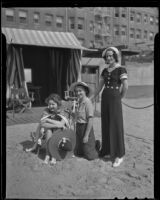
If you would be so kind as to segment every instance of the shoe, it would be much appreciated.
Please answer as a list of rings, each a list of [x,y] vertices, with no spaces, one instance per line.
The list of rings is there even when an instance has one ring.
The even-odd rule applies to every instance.
[[[43,164],[48,164],[49,162],[49,158],[50,160],[49,156],[46,156],[44,162],[43,160]]]
[[[29,148],[25,149],[26,152],[30,152],[34,149],[31,148],[27,149]]]
[[[56,163],[56,159],[54,158],[52,158],[50,162],[51,165],[55,165]]]
[[[117,167],[123,162],[123,158],[116,158],[114,164],[113,162],[113,167]]]

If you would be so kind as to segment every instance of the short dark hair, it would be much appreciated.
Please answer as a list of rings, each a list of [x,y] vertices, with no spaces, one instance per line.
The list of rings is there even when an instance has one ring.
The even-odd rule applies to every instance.
[[[62,102],[62,100],[60,96],[57,94],[53,93],[49,95],[50,96],[45,99],[45,102],[47,105],[49,101],[52,100],[57,103],[57,104],[59,108],[62,104],[61,100]]]

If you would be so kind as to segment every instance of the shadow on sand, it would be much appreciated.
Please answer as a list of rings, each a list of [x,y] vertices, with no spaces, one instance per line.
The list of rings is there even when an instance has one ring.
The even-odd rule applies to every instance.
[[[42,148],[38,145],[36,149],[32,151],[31,152],[31,153],[36,154],[37,154],[38,158],[41,158],[39,159],[44,160],[46,153],[46,152],[45,148]],[[20,143],[23,147],[23,151],[26,151],[26,149],[33,147],[34,143],[35,142],[27,140],[25,141],[24,141]]]

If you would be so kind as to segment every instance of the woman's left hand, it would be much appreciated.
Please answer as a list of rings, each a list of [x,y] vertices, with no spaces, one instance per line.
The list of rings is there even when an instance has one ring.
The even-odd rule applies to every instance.
[[[83,141],[83,143],[87,143],[88,141],[88,136],[84,136]]]

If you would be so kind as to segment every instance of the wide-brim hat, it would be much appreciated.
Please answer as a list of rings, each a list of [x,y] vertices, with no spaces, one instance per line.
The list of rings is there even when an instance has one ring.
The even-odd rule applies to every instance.
[[[65,129],[63,130],[58,130],[54,132],[52,136],[48,142],[48,146],[49,152],[51,155],[53,157],[58,161],[71,157],[74,153],[74,151],[76,143],[76,137],[75,132],[71,129]],[[64,137],[67,141],[65,148],[62,148],[62,143]]]
[[[93,92],[91,87],[87,86],[89,85],[84,82],[75,82],[73,83],[72,83],[69,89],[70,91],[74,91],[77,86],[81,86],[85,88],[86,92],[86,96],[89,97],[90,97]]]
[[[119,50],[115,47],[109,47],[105,49],[102,53],[102,58],[104,58],[105,60],[106,52],[109,50],[111,50],[115,52],[118,58],[118,62],[120,59],[120,54]]]

